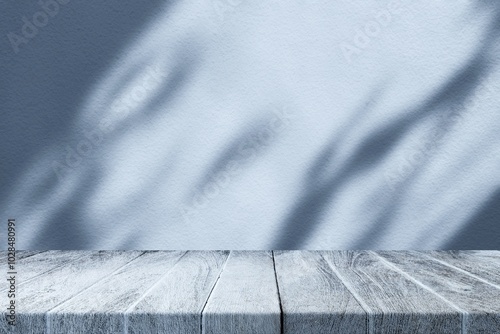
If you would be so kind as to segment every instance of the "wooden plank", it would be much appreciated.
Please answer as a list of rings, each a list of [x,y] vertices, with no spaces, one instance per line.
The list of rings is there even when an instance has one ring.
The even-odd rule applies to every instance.
[[[203,334],[249,333],[262,334],[280,334],[280,305],[273,264],[272,252],[258,251],[247,252],[239,251],[232,251],[209,299],[203,312],[202,321]]]
[[[17,280],[16,284],[20,286],[29,282],[38,276],[58,268],[85,255],[92,253],[89,251],[52,251],[42,252],[28,256],[24,256],[16,260],[17,263],[15,267],[17,272],[16,278]],[[7,281],[2,281],[0,286],[2,292],[7,289]],[[7,263],[2,267],[6,270],[3,272],[7,272]]]
[[[135,305],[128,309],[126,313],[127,324],[124,333],[140,333],[199,334],[201,326],[201,316],[203,308],[221,272],[222,267],[229,255],[229,251],[189,251],[156,286]]]
[[[48,313],[48,323],[51,333],[124,333],[125,325],[124,312],[150,291],[158,281],[162,279],[174,266],[185,253],[180,251],[149,251],[112,274],[101,274],[101,280],[96,284],[62,304]]]
[[[500,286],[500,251],[430,251],[429,255],[453,266],[471,273],[487,281]]]
[[[133,251],[76,251],[84,254],[72,261],[67,262],[62,266],[37,277],[17,290],[16,301],[18,306],[17,323],[14,329],[5,322],[0,322],[0,332],[8,331],[18,333],[46,333],[46,315],[48,311],[97,282],[113,271],[123,266],[130,261],[138,257],[143,252]],[[22,260],[27,260],[33,257],[29,257]]]
[[[16,255],[17,259],[21,259],[39,254],[45,252],[47,252],[47,250],[43,251],[31,250],[19,250],[21,251],[16,251]]]
[[[37,251],[21,250],[17,250],[15,254],[15,260],[16,262],[28,257],[34,256],[39,254],[49,252],[47,251]],[[6,266],[8,262],[8,257],[9,255],[7,251],[1,251],[0,254],[0,263],[2,266]]]
[[[367,333],[367,317],[366,313],[340,280],[333,272],[328,264],[319,252],[311,251],[275,251],[274,256],[276,273],[283,312],[283,333],[288,334],[321,333],[354,333]]]
[[[412,276],[455,305],[464,312],[463,327],[465,332],[469,334],[476,333],[500,333],[500,289],[475,278],[468,274],[455,269],[435,260],[425,252],[409,251],[401,252],[378,252],[378,254],[392,263],[405,272]]]
[[[22,250],[18,250],[14,253],[16,253],[15,257],[17,261],[18,260],[35,255],[47,251],[40,251]],[[6,251],[0,251],[0,263],[4,264],[4,262],[7,262],[7,258],[8,252]]]
[[[384,264],[377,256],[366,251],[333,251],[324,253],[325,259],[329,262],[333,270],[358,300],[368,314],[368,333],[460,333],[461,327],[461,315],[455,308],[427,289],[400,272]]]
[[[102,333],[255,333],[439,333],[500,333],[500,251],[410,251],[382,252],[360,251],[281,251],[271,252],[230,252],[217,251],[203,252],[148,252],[137,258],[143,252],[95,251],[49,251],[38,253],[20,251],[17,255],[17,327],[10,328],[5,321],[0,322],[0,333],[48,333]]]

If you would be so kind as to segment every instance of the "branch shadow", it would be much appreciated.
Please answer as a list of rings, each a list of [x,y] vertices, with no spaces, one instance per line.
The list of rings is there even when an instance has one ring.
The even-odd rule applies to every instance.
[[[442,249],[449,250],[500,250],[500,189],[497,189],[490,197],[489,199],[460,230],[446,243]]]
[[[337,189],[357,177],[361,172],[365,172],[381,163],[388,154],[407,133],[436,110],[448,115],[452,113],[455,107],[463,103],[474,91],[490,68],[491,64],[489,60],[491,48],[497,39],[500,26],[500,14],[496,18],[490,26],[485,39],[466,65],[457,73],[436,93],[402,118],[386,125],[367,136],[363,143],[356,148],[351,157],[331,178],[321,183],[315,182],[317,176],[324,167],[329,156],[339,149],[335,139],[331,140],[329,145],[310,166],[311,173],[304,184],[304,193],[283,221],[282,226],[282,232],[274,240],[272,245],[273,249],[301,249],[315,230],[320,224],[321,215],[326,211],[339,195]],[[392,224],[396,209],[401,203],[404,193],[426,165],[422,164],[403,182],[390,194],[392,201],[372,223],[370,227],[357,242],[353,243],[354,249],[366,249],[376,247],[380,238]],[[350,129],[346,129],[348,137]],[[379,191],[385,192],[386,188]]]

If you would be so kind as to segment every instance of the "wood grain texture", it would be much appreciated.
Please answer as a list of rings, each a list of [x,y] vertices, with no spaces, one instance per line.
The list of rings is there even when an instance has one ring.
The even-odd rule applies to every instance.
[[[203,334],[223,334],[244,333],[267,334],[280,334],[280,306],[272,256],[271,252],[257,251],[232,251],[209,299],[203,312],[202,323]]]
[[[288,334],[319,333],[354,333],[367,333],[367,317],[366,313],[340,280],[332,271],[320,252],[314,251],[275,251],[274,256],[276,272],[283,313],[283,333]]]
[[[221,272],[223,266],[229,254],[229,251],[191,251],[184,255],[180,260],[156,286],[136,305],[127,311],[127,327],[125,332],[137,334],[147,333],[200,334],[202,310]]]
[[[29,282],[39,276],[63,266],[68,263],[77,259],[85,254],[90,254],[90,251],[46,251],[48,252],[28,253],[23,253],[24,256],[17,258],[15,267],[17,273],[16,277],[17,281],[16,283],[19,287]],[[1,291],[5,291],[7,288],[7,281],[2,281],[0,285]],[[7,261],[3,266],[4,272],[7,272]]]
[[[18,260],[44,252],[46,252],[47,251],[43,251],[37,250],[39,251],[25,250],[17,250],[16,253],[16,259]],[[7,251],[0,251],[0,261],[4,262],[3,261],[7,258]]]
[[[37,251],[39,250],[21,250],[16,252],[17,253],[16,257],[19,259],[21,259],[35,255],[45,252],[47,252],[47,250]]]
[[[15,252],[14,263],[16,269],[17,271],[17,266],[16,264],[21,260],[28,257],[34,256],[34,255],[42,253],[44,251],[33,251],[19,250]],[[2,271],[6,273],[7,271],[11,271],[8,268],[8,260],[9,262],[8,256],[10,254],[6,251],[1,251],[0,254],[0,267]],[[1,285],[0,283],[0,289],[4,289],[5,287],[3,283],[3,281]]]
[[[314,333],[500,333],[500,252],[494,251],[278,251],[274,252],[220,251],[50,251],[38,252],[17,252],[17,327],[8,326],[5,321],[0,322],[0,333],[171,333],[221,333],[309,334]],[[6,279],[0,286],[6,294]]]
[[[180,251],[148,251],[110,275],[110,271],[106,273],[101,273],[99,282],[81,293],[74,296],[69,300],[55,309],[51,310],[48,314],[50,332],[64,334],[69,333],[80,334],[93,333],[124,333],[125,327],[125,312],[143,297],[148,294],[151,288],[168,273],[185,253]],[[84,274],[88,275],[88,269]]]
[[[46,317],[48,311],[64,302],[104,277],[114,270],[124,265],[138,256],[143,252],[135,251],[123,252],[117,251],[72,251],[63,253],[78,253],[83,254],[55,269],[38,276],[17,290],[16,301],[18,305],[17,323],[15,327],[9,326],[4,322],[0,322],[0,332],[17,333],[46,333]],[[27,260],[33,257],[29,257],[22,260]]]
[[[333,251],[324,253],[325,259],[329,262],[333,270],[349,289],[360,303],[368,314],[368,333],[460,333],[461,327],[461,318],[456,309],[431,292],[420,286],[402,273],[387,266],[375,255],[365,251]]]
[[[427,252],[407,251],[400,252],[376,252],[381,256],[389,261],[448,300],[466,313],[464,317],[464,329],[468,334],[477,333],[500,333],[500,289],[495,288],[490,285],[471,276],[434,260]]]
[[[15,260],[18,261],[24,258],[32,256],[46,251],[34,251],[22,250],[18,250],[17,252],[16,250]],[[0,265],[2,266],[6,266],[8,261],[8,252],[6,251],[0,251]]]
[[[487,281],[500,286],[500,251],[430,251],[428,254],[437,259],[445,262],[458,268],[471,273]]]

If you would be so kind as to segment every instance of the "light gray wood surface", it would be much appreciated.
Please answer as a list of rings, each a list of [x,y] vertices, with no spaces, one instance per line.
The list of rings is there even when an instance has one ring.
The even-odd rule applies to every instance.
[[[260,334],[280,334],[280,305],[274,269],[273,260],[271,252],[257,251],[246,252],[242,251],[232,251],[208,301],[203,313],[202,333],[209,334],[251,333]]]
[[[227,259],[229,251],[191,251],[184,255],[179,261],[158,284],[137,303],[126,311],[127,327],[124,333],[139,333],[200,334],[202,311]]]
[[[28,284],[19,287],[16,298],[18,309],[17,320],[18,324],[14,327],[8,325],[4,322],[0,322],[0,332],[19,333],[45,333],[47,329],[47,315],[50,310],[78,294],[86,288],[105,277],[114,270],[124,265],[141,254],[143,252],[135,251],[124,252],[116,251],[71,251],[71,253],[82,253],[83,255],[53,270],[38,276]]]
[[[327,333],[446,333],[455,334],[500,333],[500,251],[273,251],[49,251],[36,253],[29,251],[17,253],[16,298],[17,325],[13,327],[0,320],[0,333],[167,333],[171,334],[232,333],[298,334]],[[7,306],[7,280],[2,280],[0,291]],[[7,269],[5,260],[1,268]]]
[[[17,273],[16,276],[17,281],[16,284],[20,286],[29,282],[39,276],[63,266],[68,263],[75,260],[80,257],[91,253],[91,251],[46,251],[48,252],[26,253],[22,254],[30,256],[22,256],[17,258],[15,268]],[[0,287],[2,292],[7,289],[7,282],[2,280]],[[7,263],[4,263],[5,272],[8,272],[7,267]]]
[[[373,254],[363,251],[340,251],[336,252],[327,252],[324,256],[331,265],[333,270],[350,290],[368,314],[368,333],[460,333],[461,319],[456,309],[431,292],[427,290],[398,271],[386,266]]]
[[[367,332],[367,314],[337,276],[333,272],[329,265],[322,256],[321,252],[313,251],[275,251],[274,256],[276,272],[283,313],[283,333],[288,334],[319,333],[342,333],[363,334]]]
[[[47,251],[39,250],[17,250],[16,253],[16,259],[19,260],[23,258],[35,255]],[[6,251],[0,251],[0,261],[6,260],[8,252]]]
[[[435,260],[427,252],[405,251],[396,253],[390,252],[377,252],[383,257],[392,263],[396,264],[402,270],[432,289],[437,294],[444,297],[451,304],[455,305],[463,311],[463,331],[469,334],[478,333],[500,333],[500,289],[494,287],[468,274],[448,266]]]
[[[46,251],[39,251],[21,250],[17,250],[15,256],[16,261],[28,257],[41,253]],[[7,251],[0,251],[0,263],[2,266],[7,264],[8,258],[7,259],[8,253]]]
[[[125,333],[125,313],[153,289],[158,282],[168,273],[186,252],[176,251],[148,251],[111,274],[103,275],[97,284],[74,296],[69,300],[55,308],[48,313],[48,327],[51,333],[79,333],[83,334],[90,333]]]
[[[432,251],[428,254],[435,258],[451,265],[455,267],[471,273],[483,279],[499,286],[500,286],[500,251]]]

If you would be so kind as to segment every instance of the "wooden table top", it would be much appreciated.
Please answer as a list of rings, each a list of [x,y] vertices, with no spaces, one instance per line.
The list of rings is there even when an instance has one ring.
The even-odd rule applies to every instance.
[[[59,251],[20,251],[16,253],[15,282],[16,326],[9,325],[5,319],[0,320],[0,333],[214,333],[306,334],[311,333],[500,333],[500,251]],[[9,304],[9,282],[3,279],[0,285],[4,311]],[[3,250],[0,255],[3,270],[8,279],[7,252]]]

